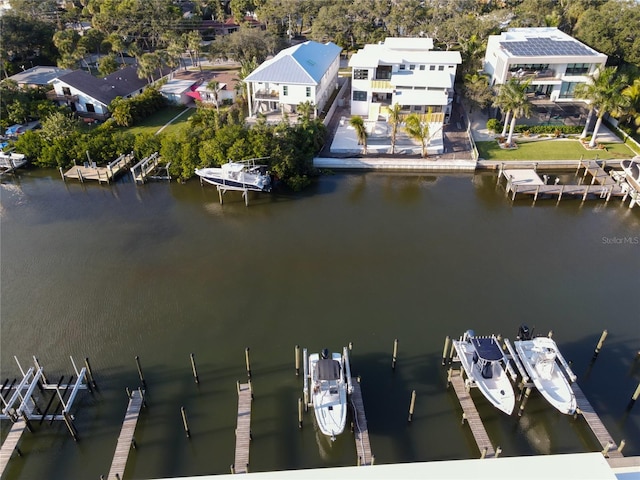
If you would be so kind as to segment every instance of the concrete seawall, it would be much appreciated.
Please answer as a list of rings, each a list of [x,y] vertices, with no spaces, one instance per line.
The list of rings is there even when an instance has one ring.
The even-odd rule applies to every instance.
[[[319,168],[338,169],[361,170],[402,170],[420,172],[420,171],[431,172],[473,172],[476,168],[476,162],[472,160],[452,160],[446,159],[434,160],[418,158],[411,159],[401,158],[344,158],[316,157],[313,161],[314,167]]]

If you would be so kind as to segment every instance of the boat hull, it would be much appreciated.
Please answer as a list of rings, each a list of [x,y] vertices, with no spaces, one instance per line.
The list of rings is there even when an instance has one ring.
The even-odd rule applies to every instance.
[[[548,402],[561,413],[570,415],[576,412],[577,404],[575,395],[568,380],[555,361],[558,351],[557,346],[552,339],[545,337],[537,337],[531,340],[523,340],[513,342],[517,353],[527,373],[537,389]]]
[[[196,169],[195,173],[204,181],[210,184],[215,185],[222,189],[244,191],[271,192],[271,180],[269,176],[258,172],[238,171],[232,171],[229,169],[212,167],[210,168]]]
[[[346,424],[347,410],[347,385],[344,378],[342,359],[341,353],[333,353],[331,359],[339,364],[340,374],[339,378],[334,380],[322,380],[318,379],[319,363],[320,359],[318,354],[313,354],[309,356],[309,370],[312,381],[311,397],[315,416],[318,428],[321,433],[333,439],[343,432]]]
[[[502,365],[498,362],[493,362],[490,366],[491,370],[491,378],[484,378],[479,362],[474,362],[474,354],[476,351],[471,342],[464,340],[454,340],[454,344],[463,367],[468,377],[478,388],[488,401],[498,409],[509,415],[513,412],[515,405],[515,395],[509,379]]]

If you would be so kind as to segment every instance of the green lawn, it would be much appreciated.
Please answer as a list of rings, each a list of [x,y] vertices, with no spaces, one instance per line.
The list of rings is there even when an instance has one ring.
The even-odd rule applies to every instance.
[[[526,141],[517,141],[518,148],[513,150],[501,149],[496,141],[476,142],[480,158],[487,160],[507,161],[512,160],[566,160],[593,159],[597,158],[602,159],[620,159],[632,157],[636,154],[625,145],[620,143],[603,143],[607,150],[586,150],[578,140],[564,139],[550,139],[548,140]]]
[[[126,130],[134,135],[146,132],[154,134],[177,115],[185,110],[185,107],[172,107],[174,106],[164,108],[130,128]],[[195,111],[195,109],[189,109],[189,111],[183,114],[170,125],[162,131],[164,133],[173,133],[185,126],[187,120]]]

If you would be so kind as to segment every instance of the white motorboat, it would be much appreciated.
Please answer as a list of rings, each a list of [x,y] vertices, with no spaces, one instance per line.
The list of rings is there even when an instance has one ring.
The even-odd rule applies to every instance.
[[[453,341],[458,356],[467,376],[466,382],[469,387],[477,386],[484,396],[498,409],[509,415],[513,412],[515,404],[515,393],[505,370],[509,365],[508,361],[495,336],[476,337],[472,330],[468,330],[461,339]]]
[[[310,397],[318,427],[321,433],[335,440],[336,436],[342,433],[345,427],[348,407],[347,398],[353,389],[351,379],[348,351],[345,347],[342,353],[334,352],[330,354],[328,350],[324,349],[321,354],[313,353],[307,357],[307,349],[303,350],[304,364],[304,373],[305,381],[303,389],[305,398],[308,402]]]
[[[262,165],[258,165],[254,162],[259,158],[250,160],[235,162],[230,161],[220,167],[215,167],[196,169],[195,172],[202,180],[217,186],[223,190],[253,191],[266,192],[271,191],[271,178],[267,171],[266,166]]]
[[[576,377],[560,353],[556,344],[551,338],[543,337],[527,338],[525,335],[524,339],[514,341],[514,346],[528,376],[538,390],[548,402],[563,414],[574,414],[577,406],[575,395],[570,384],[576,381]],[[564,370],[560,369],[560,364]]]
[[[620,163],[625,174],[625,179],[636,191],[640,191],[640,157],[634,157],[634,159],[628,160],[624,160]]]

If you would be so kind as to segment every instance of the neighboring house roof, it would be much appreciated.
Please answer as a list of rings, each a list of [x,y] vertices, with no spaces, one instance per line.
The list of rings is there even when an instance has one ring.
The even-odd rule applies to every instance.
[[[271,59],[265,61],[244,80],[250,82],[267,82],[295,84],[318,85],[326,72],[339,55],[342,49],[338,46],[331,42],[324,44],[313,41],[308,41],[298,45],[284,49]]]
[[[71,70],[64,69],[51,66],[35,66],[8,78],[21,85],[45,85],[57,78],[72,72]]]
[[[569,56],[598,56],[602,54],[582,43],[558,29],[554,27],[543,27],[539,28],[513,28],[501,34],[499,38],[499,44],[503,51],[509,55],[519,57]]]
[[[139,78],[137,74],[137,70],[135,66],[129,66],[100,79],[89,74],[81,70],[77,70],[58,78],[58,81],[70,86],[103,104],[107,105],[118,96],[125,97],[134,93],[148,85],[148,80]]]
[[[189,80],[184,80],[174,79],[169,81],[160,88],[160,92],[168,95],[169,94],[180,95],[192,90],[192,88],[196,82]]]

